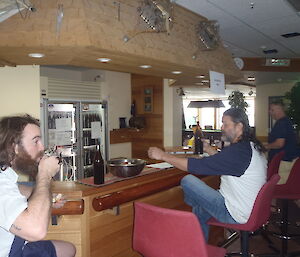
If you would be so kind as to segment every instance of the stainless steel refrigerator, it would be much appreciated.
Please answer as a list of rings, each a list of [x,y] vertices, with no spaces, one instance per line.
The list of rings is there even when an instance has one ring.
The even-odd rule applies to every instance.
[[[48,99],[44,98],[42,102],[41,123],[44,144],[47,149],[55,150],[56,154],[61,156],[63,161],[60,172],[55,178],[58,180],[76,180],[88,177],[93,176],[93,158],[98,148],[101,153],[102,157],[106,162],[108,159],[108,141],[107,101],[90,101],[68,100]]]

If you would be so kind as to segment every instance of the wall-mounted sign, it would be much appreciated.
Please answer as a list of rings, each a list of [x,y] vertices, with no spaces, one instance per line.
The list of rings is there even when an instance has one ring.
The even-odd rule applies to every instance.
[[[218,94],[225,95],[225,78],[223,73],[221,73],[213,71],[209,71],[210,81],[210,91],[213,93]]]
[[[269,66],[277,66],[286,67],[290,66],[290,59],[285,59],[269,58],[271,59],[266,59],[266,64],[264,65]]]

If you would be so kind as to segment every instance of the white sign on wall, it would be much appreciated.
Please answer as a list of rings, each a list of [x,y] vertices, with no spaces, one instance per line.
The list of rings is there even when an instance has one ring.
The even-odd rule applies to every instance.
[[[213,71],[209,71],[210,81],[210,91],[213,93],[218,94],[225,95],[225,77],[223,73],[221,73]]]

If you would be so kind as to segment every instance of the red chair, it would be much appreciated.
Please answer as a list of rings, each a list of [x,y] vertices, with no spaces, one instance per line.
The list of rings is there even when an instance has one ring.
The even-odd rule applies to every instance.
[[[280,177],[277,173],[270,178],[270,180],[266,182],[259,192],[257,196],[251,213],[247,223],[243,224],[229,224],[220,222],[213,218],[208,221],[208,224],[227,228],[236,230],[240,230],[241,236],[240,234],[241,244],[241,253],[227,253],[227,256],[236,255],[240,255],[244,257],[249,257],[249,233],[255,231],[268,221],[270,214],[270,210],[271,200],[272,200],[275,187],[280,178]]]
[[[268,165],[267,174],[267,180],[269,180],[270,179],[272,175],[277,174],[278,174],[278,170],[279,170],[280,163],[284,155],[284,151],[280,151],[282,152],[277,153],[272,159]]]
[[[135,202],[134,206],[135,212],[133,238],[133,249],[146,257],[224,257],[225,253],[225,249],[206,244],[201,227],[197,218],[192,212],[181,211],[177,210],[167,209],[139,202]]]
[[[293,200],[300,199],[300,158],[298,158],[294,164],[292,168],[286,183],[282,184],[276,185],[273,196],[273,198],[277,199],[281,199],[282,203],[281,216],[280,229],[280,233],[271,232],[271,234],[281,239],[281,256],[300,256],[300,251],[295,252],[291,253],[288,253],[288,240],[296,237],[300,237],[300,234],[289,234],[288,229],[289,225],[291,225],[288,219],[289,204],[289,200]]]

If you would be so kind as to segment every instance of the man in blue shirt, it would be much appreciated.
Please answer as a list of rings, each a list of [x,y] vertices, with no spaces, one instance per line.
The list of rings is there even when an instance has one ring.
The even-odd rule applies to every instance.
[[[222,120],[222,134],[223,138],[230,142],[230,146],[226,147],[220,152],[216,152],[206,143],[203,149],[211,156],[200,158],[179,158],[173,155],[168,154],[161,150],[155,147],[150,147],[148,151],[149,157],[158,160],[163,160],[173,165],[178,168],[189,172],[193,174],[210,175],[221,175],[221,182],[219,190],[215,190],[208,186],[198,178],[192,175],[188,175],[183,178],[181,183],[184,193],[184,198],[186,203],[191,206],[193,211],[198,218],[206,239],[208,239],[209,228],[207,222],[212,216],[223,223],[238,223],[242,224],[247,222],[252,210],[257,194],[266,181],[266,173],[267,163],[264,154],[262,153],[264,149],[260,142],[251,134],[247,115],[240,109],[233,108],[224,112]]]
[[[265,145],[265,148],[269,150],[268,157],[269,163],[275,155],[279,152],[284,151],[284,155],[280,165],[278,173],[281,177],[279,184],[284,184],[287,180],[291,169],[296,159],[299,155],[297,147],[297,137],[291,121],[286,115],[284,109],[284,105],[282,101],[278,101],[270,104],[269,112],[272,118],[276,121],[273,128],[269,134],[268,140],[268,144]]]
[[[269,112],[271,116],[276,122],[269,135],[268,140],[268,144],[264,146],[269,150],[268,157],[269,162],[278,152],[284,151],[285,153],[283,160],[286,161],[292,161],[297,155],[297,139],[296,134],[291,121],[286,115],[284,110],[284,106],[281,101],[277,101],[270,104]]]

